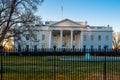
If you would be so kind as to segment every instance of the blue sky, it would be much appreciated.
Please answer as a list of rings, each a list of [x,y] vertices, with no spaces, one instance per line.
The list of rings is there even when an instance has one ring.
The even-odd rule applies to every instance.
[[[37,12],[35,13],[43,18],[41,19],[45,21],[47,20],[51,20],[58,21],[66,18],[70,19],[74,21],[87,21],[89,25],[94,26],[107,26],[108,24],[113,27],[113,30],[118,32],[119,31],[120,33],[120,0],[44,0],[43,4],[40,6],[39,7]],[[63,5],[63,16],[62,18],[62,13],[61,8]]]

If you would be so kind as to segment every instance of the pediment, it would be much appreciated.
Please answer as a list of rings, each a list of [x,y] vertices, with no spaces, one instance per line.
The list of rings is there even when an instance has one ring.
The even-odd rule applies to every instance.
[[[80,24],[71,20],[67,19],[60,21],[53,24],[50,26],[59,27],[80,27]]]

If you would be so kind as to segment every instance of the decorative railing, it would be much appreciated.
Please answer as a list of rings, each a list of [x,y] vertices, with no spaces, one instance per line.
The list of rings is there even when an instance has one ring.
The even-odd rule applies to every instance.
[[[120,57],[120,49],[114,50],[116,49],[105,49],[107,50],[103,49],[88,49],[74,48],[59,48],[53,49],[55,48],[47,48],[33,49],[28,49],[24,48],[26,49],[11,49],[3,50],[3,54],[6,55],[20,55],[18,54],[29,55],[27,54],[31,55],[29,54],[34,55],[85,55],[86,53],[90,53],[92,55],[99,55],[104,56],[104,53],[106,50],[107,54],[106,55],[110,56],[115,55],[119,55]]]
[[[85,29],[98,30],[112,30],[112,27],[86,27]]]

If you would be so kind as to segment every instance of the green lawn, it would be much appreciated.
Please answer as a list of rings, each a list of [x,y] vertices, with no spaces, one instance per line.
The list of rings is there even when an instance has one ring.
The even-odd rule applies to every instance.
[[[3,76],[3,80],[102,80],[103,76],[104,67],[103,69],[104,62],[90,62],[72,61],[60,61],[59,59],[63,57],[84,57],[82,56],[6,56],[4,57],[3,58],[3,67],[4,71]],[[106,64],[107,77],[107,80],[112,80],[112,79],[116,80],[120,80],[120,61],[108,62]]]

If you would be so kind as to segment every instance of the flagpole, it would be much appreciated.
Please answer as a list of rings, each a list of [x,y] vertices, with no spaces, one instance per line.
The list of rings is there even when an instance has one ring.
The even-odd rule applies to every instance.
[[[63,6],[61,6],[61,10],[62,16],[61,16],[63,20]]]

